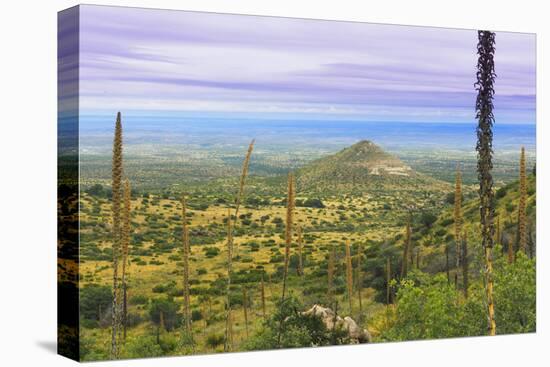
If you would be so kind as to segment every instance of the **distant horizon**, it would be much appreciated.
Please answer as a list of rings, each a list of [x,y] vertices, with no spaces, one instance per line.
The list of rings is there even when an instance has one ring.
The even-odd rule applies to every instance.
[[[181,123],[192,122],[221,120],[247,122],[281,122],[281,123],[294,121],[303,122],[336,122],[351,123],[410,124],[459,125],[467,125],[478,124],[477,120],[468,121],[420,120],[411,121],[403,120],[376,120],[361,116],[351,117],[347,117],[339,115],[330,115],[318,116],[314,115],[286,116],[282,114],[276,115],[232,114],[222,113],[207,113],[200,111],[187,111],[183,113],[168,111],[148,111],[145,113],[142,111],[120,111],[122,116],[123,126],[125,121],[153,122],[156,120],[170,120],[174,122],[181,119]],[[117,111],[96,113],[79,113],[80,120],[87,122],[100,120],[106,124],[110,124],[114,127]],[[525,126],[536,127],[536,121],[495,121],[494,126],[502,125],[513,126]],[[191,119],[195,121],[184,121]]]

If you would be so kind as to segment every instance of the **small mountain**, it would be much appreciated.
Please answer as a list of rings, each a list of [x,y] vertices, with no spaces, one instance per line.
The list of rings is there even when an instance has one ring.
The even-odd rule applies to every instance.
[[[296,174],[299,185],[304,188],[308,188],[328,186],[361,186],[377,184],[386,186],[395,184],[400,185],[407,183],[435,182],[438,181],[416,172],[404,163],[397,157],[384,151],[381,147],[370,141],[363,140],[332,155],[318,159],[297,170]]]

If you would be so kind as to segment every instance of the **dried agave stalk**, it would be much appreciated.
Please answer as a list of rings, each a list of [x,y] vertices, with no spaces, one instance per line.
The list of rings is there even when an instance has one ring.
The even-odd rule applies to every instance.
[[[122,220],[122,302],[123,300],[122,311],[123,341],[126,341],[127,331],[127,301],[128,297],[127,292],[127,271],[129,250],[131,225],[131,189],[129,180],[126,178],[124,185],[124,202]]]
[[[226,300],[226,323],[225,336],[224,351],[231,351],[233,348],[233,338],[232,319],[231,310],[230,293],[232,270],[233,242],[232,227],[231,214],[228,208],[227,219],[227,277]]]
[[[346,239],[345,244],[346,266],[346,281],[348,297],[350,312],[351,315],[352,313],[352,304],[353,282],[353,270],[351,256],[350,242],[349,239]]]
[[[118,347],[117,342],[119,319],[119,300],[118,296],[119,290],[118,278],[119,262],[121,243],[121,194],[122,196],[121,183],[123,170],[122,163],[122,134],[121,115],[118,111],[116,120],[113,147],[112,172],[112,215],[113,221],[112,236],[113,274],[112,304],[111,341],[111,359],[118,359]]]
[[[487,308],[488,331],[489,335],[496,335],[496,327],[493,294],[493,247],[494,225],[494,203],[493,180],[491,172],[493,167],[492,157],[493,153],[492,147],[493,137],[492,127],[494,122],[493,107],[494,81],[496,76],[494,68],[495,38],[495,32],[479,30],[477,50],[478,55],[477,72],[477,80],[475,87],[478,92],[476,102],[476,116],[478,120],[476,149],[478,153],[478,160],[477,167],[479,183],[480,211],[480,216],[482,247],[484,251],[485,265],[484,271]]]
[[[521,149],[520,162],[520,166],[519,185],[520,191],[518,211],[518,228],[519,233],[518,235],[519,239],[518,248],[526,254],[528,254],[527,247],[527,241],[526,206],[527,194],[526,171],[526,166],[525,149],[523,146]]]
[[[189,232],[187,223],[186,202],[185,195],[182,195],[181,199],[182,211],[182,241],[183,263],[184,268],[183,271],[183,284],[184,306],[185,330],[189,336],[191,334],[191,323],[190,300],[189,273],[189,261],[190,251]]]

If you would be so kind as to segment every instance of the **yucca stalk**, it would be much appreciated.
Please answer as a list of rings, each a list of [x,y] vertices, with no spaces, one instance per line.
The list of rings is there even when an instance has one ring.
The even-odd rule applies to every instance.
[[[112,302],[111,359],[118,359],[118,348],[117,341],[119,321],[119,300],[118,296],[119,290],[119,276],[118,272],[119,268],[119,261],[121,245],[121,202],[122,190],[121,183],[123,171],[122,162],[122,134],[121,115],[119,111],[116,118],[113,146],[112,171],[112,217],[113,221],[112,232],[113,277]]]
[[[235,200],[235,216],[233,226],[235,229],[237,222],[240,208],[244,195],[246,179],[248,175],[249,167],[251,156],[254,146],[255,140],[253,139],[250,143],[243,163],[242,170],[239,182],[239,186],[236,199]],[[238,256],[239,248],[238,242],[235,251]]]
[[[181,198],[182,214],[182,242],[183,264],[183,285],[184,307],[185,330],[188,335],[191,335],[191,322],[190,299],[189,274],[190,274],[189,267],[190,246],[189,237],[189,231],[187,223],[187,218],[186,199],[184,194]]]
[[[247,292],[245,286],[242,287],[243,305],[243,309],[245,328],[246,335],[247,339],[249,337],[248,324],[248,309],[247,311],[248,303]]]
[[[127,301],[128,297],[127,292],[127,272],[131,226],[131,188],[129,180],[126,178],[124,185],[124,203],[122,219],[122,294],[122,299],[123,303],[122,312],[123,340],[126,341],[127,331]]]
[[[458,289],[458,283],[461,253],[461,238],[460,238],[462,230],[462,182],[461,175],[460,166],[458,163],[456,169],[455,186],[454,209],[454,229],[455,251],[455,257],[456,255],[455,264],[455,288]]]
[[[329,252],[328,265],[327,273],[328,277],[328,287],[327,292],[330,302],[332,302],[333,294],[334,271],[335,269],[335,253],[334,244]]]
[[[293,174],[289,173],[288,177],[287,200],[286,220],[285,237],[285,249],[284,266],[283,281],[282,296],[282,300],[284,303],[286,289],[287,285],[288,269],[290,256],[290,250],[292,242],[292,237],[293,229],[295,200],[294,181]]]
[[[529,220],[528,223],[528,230],[527,234],[529,253],[529,258],[533,258],[535,250],[535,242],[533,236],[534,229],[534,225],[533,220]]]
[[[401,273],[401,279],[403,279],[407,276],[408,268],[409,257],[410,257],[409,253],[411,250],[411,215],[409,214],[406,225],[405,234],[405,241],[403,251],[403,257]]]
[[[389,306],[391,302],[391,262],[389,257],[388,256],[386,263],[386,302],[387,306]]]
[[[520,162],[519,185],[520,191],[518,211],[518,223],[519,241],[518,246],[521,251],[528,255],[527,244],[527,236],[526,213],[527,187],[526,176],[526,166],[525,149],[523,146],[521,149]]]
[[[302,256],[303,248],[303,241],[302,230],[301,226],[297,226],[297,236],[298,254],[298,258],[297,275],[299,276],[303,276],[304,272],[303,265],[303,254]]]
[[[201,303],[201,311],[203,319],[203,335],[206,335],[206,331],[207,331],[209,315],[207,309],[206,305],[205,303]]]
[[[293,173],[288,173],[287,198],[286,224],[285,233],[285,249],[283,281],[283,285],[281,299],[281,307],[284,307],[287,284],[288,270],[290,255],[290,251],[292,240],[292,231],[294,219],[295,197],[294,180]],[[280,348],[281,337],[284,319],[281,319],[279,323],[279,330],[277,340],[277,344]]]
[[[509,264],[512,264],[515,260],[514,245],[512,241],[508,241],[507,248],[507,260]]]
[[[262,273],[260,288],[261,300],[262,314],[262,316],[265,320],[266,316],[266,309],[265,296],[265,292],[264,277]]]
[[[478,92],[476,102],[476,116],[478,120],[476,149],[478,153],[478,160],[477,167],[479,183],[481,238],[484,251],[485,265],[484,269],[487,305],[488,331],[489,335],[496,335],[496,327],[493,294],[493,262],[494,210],[494,199],[492,171],[493,165],[492,159],[493,151],[492,147],[493,137],[492,127],[494,122],[493,107],[494,81],[496,76],[494,68],[495,36],[493,32],[479,30],[477,50],[478,55],[477,72],[477,80],[475,87]]]
[[[271,285],[273,284],[272,279],[272,275],[271,273],[267,273],[268,279],[268,284]],[[273,296],[273,289],[270,289],[270,295]]]
[[[501,230],[500,221],[500,217],[501,216],[497,215],[496,222],[496,228],[495,241],[494,239],[495,244],[499,244],[502,245]]]
[[[240,206],[242,202],[242,199],[244,195],[245,183],[248,173],[250,160],[251,156],[254,146],[255,140],[253,139],[250,143],[248,148],[247,153],[243,162],[242,171],[240,178],[239,185],[239,189],[236,199],[235,218],[236,222],[238,215]]]
[[[467,299],[468,297],[469,278],[468,275],[469,269],[468,254],[467,233],[465,228],[462,235],[462,261],[463,283],[463,290],[464,298]]]
[[[162,310],[160,310],[159,313],[159,324],[157,330],[157,344],[160,344],[160,338],[161,332],[163,332],[165,328],[164,318],[164,314]]]
[[[450,274],[449,254],[449,245],[447,242],[445,245],[445,258],[446,262],[445,265],[447,280],[449,284],[451,283]]]
[[[346,239],[345,244],[346,267],[346,281],[348,297],[350,312],[350,316],[353,312],[352,305],[353,282],[353,269],[351,257],[351,247],[349,239]]]
[[[362,294],[363,281],[362,272],[362,255],[363,257],[361,243],[358,243],[357,250],[357,260],[356,279],[357,289],[359,308],[359,317],[358,319],[361,324],[363,317]]]
[[[233,348],[233,337],[232,312],[232,308],[230,300],[230,294],[232,271],[233,247],[233,231],[237,221],[240,207],[244,194],[246,180],[248,173],[250,160],[254,145],[255,140],[252,140],[248,148],[247,153],[243,162],[242,170],[239,182],[239,186],[235,202],[235,215],[232,224],[232,218],[229,208],[227,215],[227,251],[228,255],[227,264],[227,279],[226,302],[226,321],[225,334],[224,351],[231,351]]]
[[[233,234],[231,214],[228,208],[227,219],[227,278],[226,301],[226,321],[225,336],[224,351],[231,351],[233,348],[233,336],[232,321],[230,295],[231,282],[232,270]]]

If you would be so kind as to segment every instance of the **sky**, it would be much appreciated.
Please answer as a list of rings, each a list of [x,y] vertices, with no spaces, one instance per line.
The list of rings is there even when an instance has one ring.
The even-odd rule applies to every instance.
[[[109,115],[119,111],[145,116],[165,115],[226,116],[262,118],[309,119],[322,118],[376,121],[431,122],[475,122],[475,83],[477,31],[467,30],[314,20],[101,6],[80,6],[80,108],[83,115]],[[496,53],[495,116],[498,123],[535,124],[536,39],[534,34],[496,32]]]

